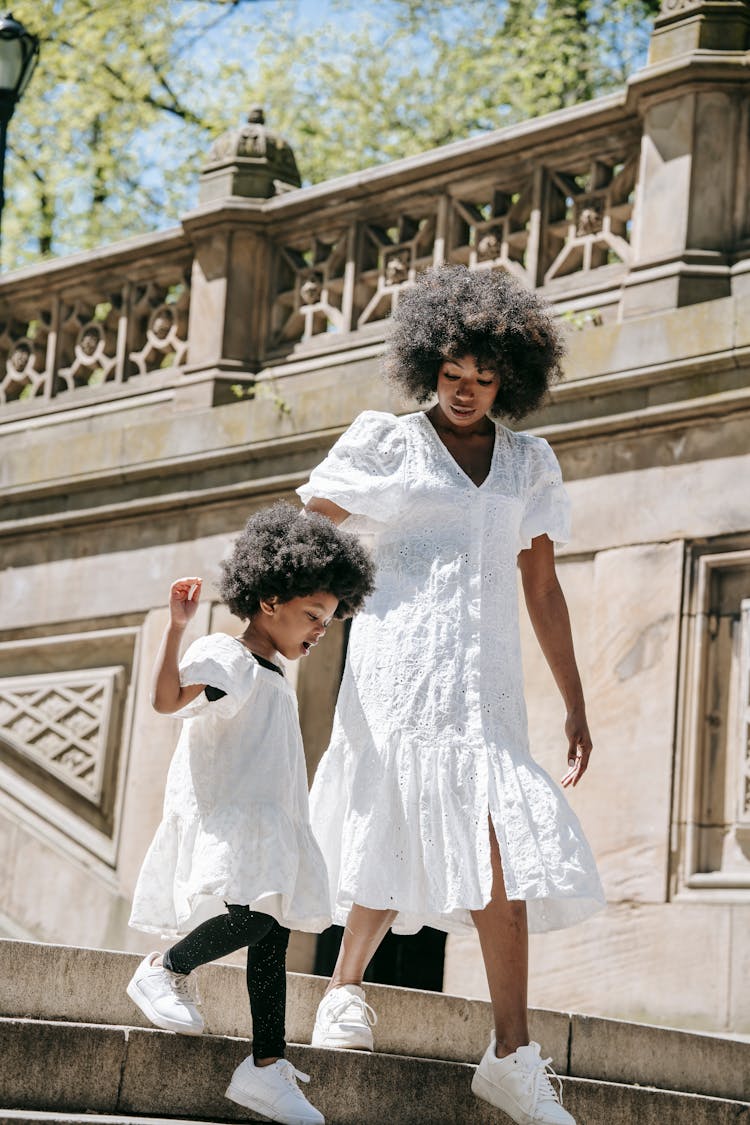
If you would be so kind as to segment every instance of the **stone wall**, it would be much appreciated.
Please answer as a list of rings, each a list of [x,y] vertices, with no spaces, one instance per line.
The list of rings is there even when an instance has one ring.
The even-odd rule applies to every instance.
[[[558,453],[574,501],[574,540],[559,554],[597,751],[585,783],[571,797],[597,852],[610,906],[604,914],[571,931],[535,938],[532,943],[532,1003],[650,1021],[750,1032],[750,121],[747,2],[667,4],[657,22],[650,63],[620,94],[336,182],[274,194],[278,168],[261,156],[246,157],[246,139],[228,137],[204,174],[204,201],[177,229],[31,269],[0,279],[0,929],[5,935],[141,950],[152,944],[126,927],[134,878],[158,818],[177,722],[155,715],[147,702],[169,582],[180,573],[203,573],[207,595],[192,628],[194,632],[236,628],[212,593],[219,559],[253,507],[291,493],[360,409],[408,410],[378,377],[387,315],[417,272],[432,262],[461,261],[473,269],[505,269],[540,290],[570,326],[566,378],[529,423]],[[325,746],[342,661],[344,630],[337,627],[299,670],[297,686],[310,773]],[[533,752],[555,777],[563,770],[562,707],[538,648],[526,629],[524,652]],[[480,996],[487,994],[476,942],[449,938],[445,989]],[[283,152],[283,146],[256,120],[253,152]],[[310,969],[312,941],[298,936],[292,951],[292,968]]]

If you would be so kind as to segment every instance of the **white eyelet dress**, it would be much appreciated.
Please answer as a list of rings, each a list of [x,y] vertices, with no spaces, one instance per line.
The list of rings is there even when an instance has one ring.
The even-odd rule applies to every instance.
[[[144,861],[135,890],[130,925],[138,929],[176,937],[224,910],[224,903],[241,904],[274,917],[282,926],[319,933],[330,924],[328,881],[324,861],[310,827],[306,769],[294,690],[281,675],[259,664],[240,641],[225,634],[213,634],[194,641],[180,663],[181,684],[207,684],[226,692],[224,697],[210,703],[204,693],[174,715],[185,720],[167,778],[163,818]]]
[[[402,417],[367,411],[356,419],[298,492],[304,502],[315,496],[328,499],[353,514],[347,526],[369,534],[377,567],[376,590],[354,620],[330,744],[318,768],[311,794],[311,820],[328,866],[334,922],[343,925],[352,904],[399,911],[393,930],[407,935],[427,924],[451,933],[473,926],[469,912],[490,902],[492,884],[488,821],[491,816],[500,848],[508,897],[526,900],[530,931],[543,931],[572,925],[604,906],[604,896],[591,850],[561,789],[530,756],[523,689],[517,595],[517,554],[541,533],[562,542],[568,537],[569,505],[556,458],[545,440],[498,425],[489,475],[478,488],[459,467],[422,411]]]

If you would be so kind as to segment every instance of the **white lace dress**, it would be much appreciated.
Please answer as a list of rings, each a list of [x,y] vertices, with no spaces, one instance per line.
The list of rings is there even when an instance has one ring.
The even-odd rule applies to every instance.
[[[569,507],[556,458],[545,440],[497,426],[489,476],[478,488],[459,467],[422,411],[402,417],[367,411],[359,416],[298,492],[305,503],[313,496],[329,499],[353,514],[347,526],[370,534],[377,568],[377,589],[353,623],[330,745],[318,768],[311,795],[311,820],[328,866],[334,922],[343,924],[352,903],[400,912],[393,931],[412,934],[425,924],[456,933],[472,925],[469,912],[489,903],[492,883],[487,813],[498,836],[508,897],[527,900],[529,928],[537,932],[571,925],[599,909],[605,902],[594,860],[577,819],[559,787],[529,754],[518,619],[517,554],[541,533],[561,542],[568,537]]]
[[[224,912],[224,903],[243,904],[270,915],[289,928],[319,932],[330,924],[328,885],[324,861],[310,826],[306,770],[294,690],[280,674],[259,664],[240,641],[225,634],[213,634],[194,641],[180,663],[181,684],[209,684],[227,695],[210,703],[204,693],[175,714],[185,720],[168,775],[162,820],[146,856],[135,889],[130,925],[137,929],[172,936],[185,933],[209,917]]]

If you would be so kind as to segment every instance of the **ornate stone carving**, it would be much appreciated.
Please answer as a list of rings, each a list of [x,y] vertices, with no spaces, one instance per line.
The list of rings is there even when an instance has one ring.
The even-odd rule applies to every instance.
[[[448,256],[451,261],[466,265],[471,269],[503,269],[528,284],[531,280],[527,269],[526,257],[529,239],[529,227],[532,208],[533,183],[527,179],[518,184],[516,190],[489,187],[473,196],[452,200],[451,236]]]
[[[0,738],[14,751],[51,774],[95,804],[100,802],[115,685],[122,668],[117,666],[71,672],[0,679]]]
[[[187,359],[187,320],[189,304],[189,281],[186,276],[171,286],[165,286],[150,282],[137,288],[133,296],[132,315],[134,326],[140,328],[141,347],[128,353],[137,374],[146,375],[155,370],[181,366]]]
[[[576,201],[576,213],[577,217],[576,228],[576,235],[580,237],[587,235],[597,234],[603,229],[604,217],[604,202],[601,196],[583,196]]]
[[[687,10],[698,7],[703,3],[703,0],[662,0],[660,14],[663,16],[669,16]]]
[[[72,343],[72,356],[70,362],[58,370],[58,389],[72,391],[81,386],[99,385],[116,379],[117,355],[116,350],[118,307],[122,304],[120,293],[110,296],[108,300],[97,303],[78,300],[63,308],[61,330],[63,341],[63,354],[68,353]]]
[[[271,347],[301,341],[308,341],[328,333],[346,331],[349,326],[344,310],[344,277],[347,263],[348,231],[344,230],[331,234],[324,239],[315,237],[299,246],[286,246],[279,248],[276,269],[276,294],[272,310]]]
[[[9,358],[9,365],[19,374],[24,374],[30,362],[33,353],[31,343],[27,340],[17,341]]]
[[[409,259],[407,254],[402,253],[390,256],[386,261],[385,270],[385,280],[388,285],[399,285],[407,280],[409,272]]]
[[[305,305],[311,305],[319,302],[322,294],[322,279],[317,275],[312,275],[303,281],[300,287],[300,296],[301,302]]]
[[[370,222],[365,228],[365,238],[358,289],[370,295],[357,319],[357,327],[386,318],[396,306],[400,290],[405,286],[412,284],[417,273],[434,264],[437,217],[435,212],[402,213],[382,223]]]
[[[501,239],[495,231],[490,231],[479,239],[477,246],[477,251],[479,259],[483,261],[497,258],[502,253],[502,243]]]
[[[740,778],[738,786],[737,821],[743,828],[750,829],[750,598],[741,603],[740,627],[741,639],[739,706],[738,722],[739,726]]]
[[[238,195],[253,198],[266,198],[276,193],[299,187],[301,180],[292,149],[284,139],[266,127],[263,106],[252,106],[245,122],[240,128],[227,131],[215,141],[210,150],[201,178],[201,198],[205,199],[231,195]]]
[[[46,349],[50,318],[46,311],[41,313],[31,321],[14,322],[12,317],[0,324],[0,356],[5,355],[4,363],[0,358],[0,404],[23,399],[31,399],[43,392],[48,379]]]
[[[629,240],[639,153],[632,151],[622,160],[596,160],[589,165],[569,170],[555,170],[550,173],[544,228],[547,256],[543,264],[543,278],[545,284],[576,273],[588,272],[606,265],[629,264],[632,254]]]

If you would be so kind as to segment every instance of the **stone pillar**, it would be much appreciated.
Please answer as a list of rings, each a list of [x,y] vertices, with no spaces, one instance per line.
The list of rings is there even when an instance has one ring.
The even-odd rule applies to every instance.
[[[634,218],[634,261],[623,295],[622,316],[635,316],[729,295],[732,290],[732,266],[749,232],[746,187],[748,155],[747,116],[750,103],[750,78],[746,53],[750,40],[750,0],[665,0],[655,24],[648,65],[630,80],[628,98],[643,122],[640,170]]]
[[[269,284],[272,265],[272,247],[265,233],[264,201],[276,194],[301,186],[294,155],[286,142],[266,129],[263,109],[254,106],[244,126],[221,136],[214,144],[200,176],[199,208],[183,217],[182,224],[194,247],[188,338],[188,358],[184,378],[175,400],[178,407],[210,406],[233,400],[235,384],[251,384],[262,359],[269,303]]]

